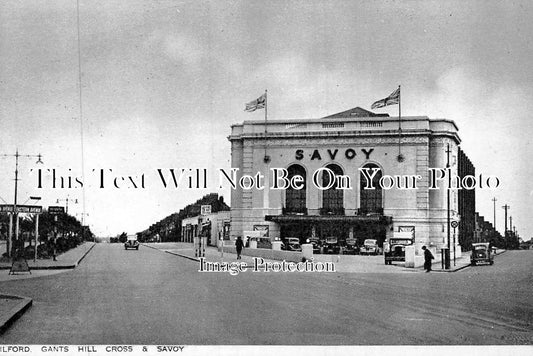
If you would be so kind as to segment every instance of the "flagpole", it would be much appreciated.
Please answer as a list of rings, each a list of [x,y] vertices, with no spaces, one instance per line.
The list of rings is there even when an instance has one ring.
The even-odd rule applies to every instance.
[[[399,159],[401,155],[401,137],[402,133],[401,122],[401,87],[399,84],[398,91],[398,95],[399,121],[399,139],[398,143],[399,155]]]
[[[267,121],[267,108],[268,102],[267,93],[267,89],[265,89],[265,125]],[[265,126],[265,133],[266,131],[266,124]]]
[[[264,131],[265,135],[264,142],[264,158],[263,160],[265,164],[265,188],[263,192],[263,206],[265,210],[265,214],[268,214],[269,205],[269,193],[270,195],[269,189],[270,185],[269,172],[269,168],[270,158],[267,154],[267,110],[268,102],[267,93],[267,89],[265,89],[265,107],[264,105],[265,113],[265,124],[264,122],[265,127]]]
[[[268,102],[267,93],[267,89],[265,89],[265,114],[264,133],[264,137],[265,135],[264,142],[264,152],[265,150],[264,156],[265,164],[268,159],[267,156],[267,110]]]

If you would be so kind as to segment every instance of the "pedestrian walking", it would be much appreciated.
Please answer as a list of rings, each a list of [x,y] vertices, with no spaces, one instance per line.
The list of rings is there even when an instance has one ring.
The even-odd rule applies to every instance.
[[[239,235],[235,243],[237,254],[237,259],[241,259],[241,253],[244,246],[242,239]]]
[[[434,258],[434,257],[430,250],[425,247],[427,246],[423,246],[422,249],[423,251],[424,249],[424,268],[426,271],[426,273],[431,271],[432,261]]]

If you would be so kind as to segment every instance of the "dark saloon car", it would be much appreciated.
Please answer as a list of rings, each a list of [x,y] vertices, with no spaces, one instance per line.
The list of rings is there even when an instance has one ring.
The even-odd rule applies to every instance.
[[[487,263],[491,265],[494,263],[493,258],[493,252],[488,243],[473,243],[472,246],[473,247],[471,255],[471,265],[474,266],[481,263]]]
[[[359,247],[357,244],[357,240],[352,238],[353,239],[347,238],[349,239],[346,239],[345,245],[342,250],[343,254],[359,254]]]
[[[413,240],[406,238],[390,238],[390,240],[384,243],[384,247],[391,246],[385,250],[384,255],[385,260],[385,264],[391,265],[393,261],[398,262],[405,262],[405,247],[413,244]]]
[[[339,254],[340,250],[340,247],[338,243],[338,239],[335,237],[327,237],[325,241],[323,248],[324,253],[327,254],[331,253],[334,254]]]
[[[128,238],[124,245],[125,249],[125,250],[130,249],[134,249],[138,250],[139,248],[139,243],[136,238],[132,237],[128,237]]]
[[[385,252],[385,264],[391,265],[393,261],[404,262],[405,262],[405,245],[398,244],[396,245],[392,245],[389,252]]]

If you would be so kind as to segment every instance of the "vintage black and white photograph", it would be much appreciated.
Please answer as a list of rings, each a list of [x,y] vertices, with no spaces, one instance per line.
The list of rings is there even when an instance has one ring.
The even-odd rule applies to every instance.
[[[1,0],[0,15],[0,354],[214,354],[320,354],[341,353],[380,354],[453,352],[457,354],[527,354],[533,351],[533,167],[532,163],[533,111],[533,5],[530,1],[314,0]]]

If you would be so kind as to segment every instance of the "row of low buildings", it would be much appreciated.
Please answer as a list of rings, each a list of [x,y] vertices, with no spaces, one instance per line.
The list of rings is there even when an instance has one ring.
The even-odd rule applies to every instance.
[[[217,246],[217,240],[223,237],[229,240],[230,208],[224,201],[223,197],[213,193],[205,196],[193,203],[188,205],[177,213],[172,214],[157,222],[144,231],[137,233],[137,236],[140,241],[151,241],[158,242],[175,241],[192,242],[194,237],[204,233],[207,237],[207,243],[213,246]],[[209,207],[208,212],[202,212],[202,207]]]
[[[386,114],[376,114],[358,107],[353,109],[316,119],[254,120],[232,125],[230,135],[232,168],[237,168],[237,179],[243,176],[255,177],[258,173],[264,177],[264,189],[250,188],[237,184],[231,192],[231,209],[215,194],[208,195],[195,203],[159,222],[140,234],[148,236],[158,232],[163,240],[191,242],[195,235],[206,234],[209,245],[217,245],[217,239],[233,240],[238,236],[244,236],[250,231],[260,231],[271,240],[294,236],[303,241],[311,237],[325,238],[331,236],[357,239],[359,243],[368,238],[376,238],[379,244],[396,232],[410,233],[418,253],[423,245],[439,248],[448,243],[448,235],[457,248],[469,249],[471,243],[483,239],[489,239],[489,230],[475,210],[475,189],[447,189],[445,179],[437,184],[438,189],[430,189],[432,184],[430,170],[449,168],[448,174],[460,177],[475,176],[475,167],[461,148],[461,142],[455,122],[444,119],[431,119],[425,116],[391,117]],[[416,177],[416,187],[401,190],[402,177]],[[212,205],[210,214],[201,214],[201,205]],[[298,183],[283,189],[275,189],[288,180]],[[458,221],[459,227],[450,232],[449,221]],[[274,181],[273,170],[285,175],[286,180],[279,178]],[[376,189],[364,189],[370,182]]]

